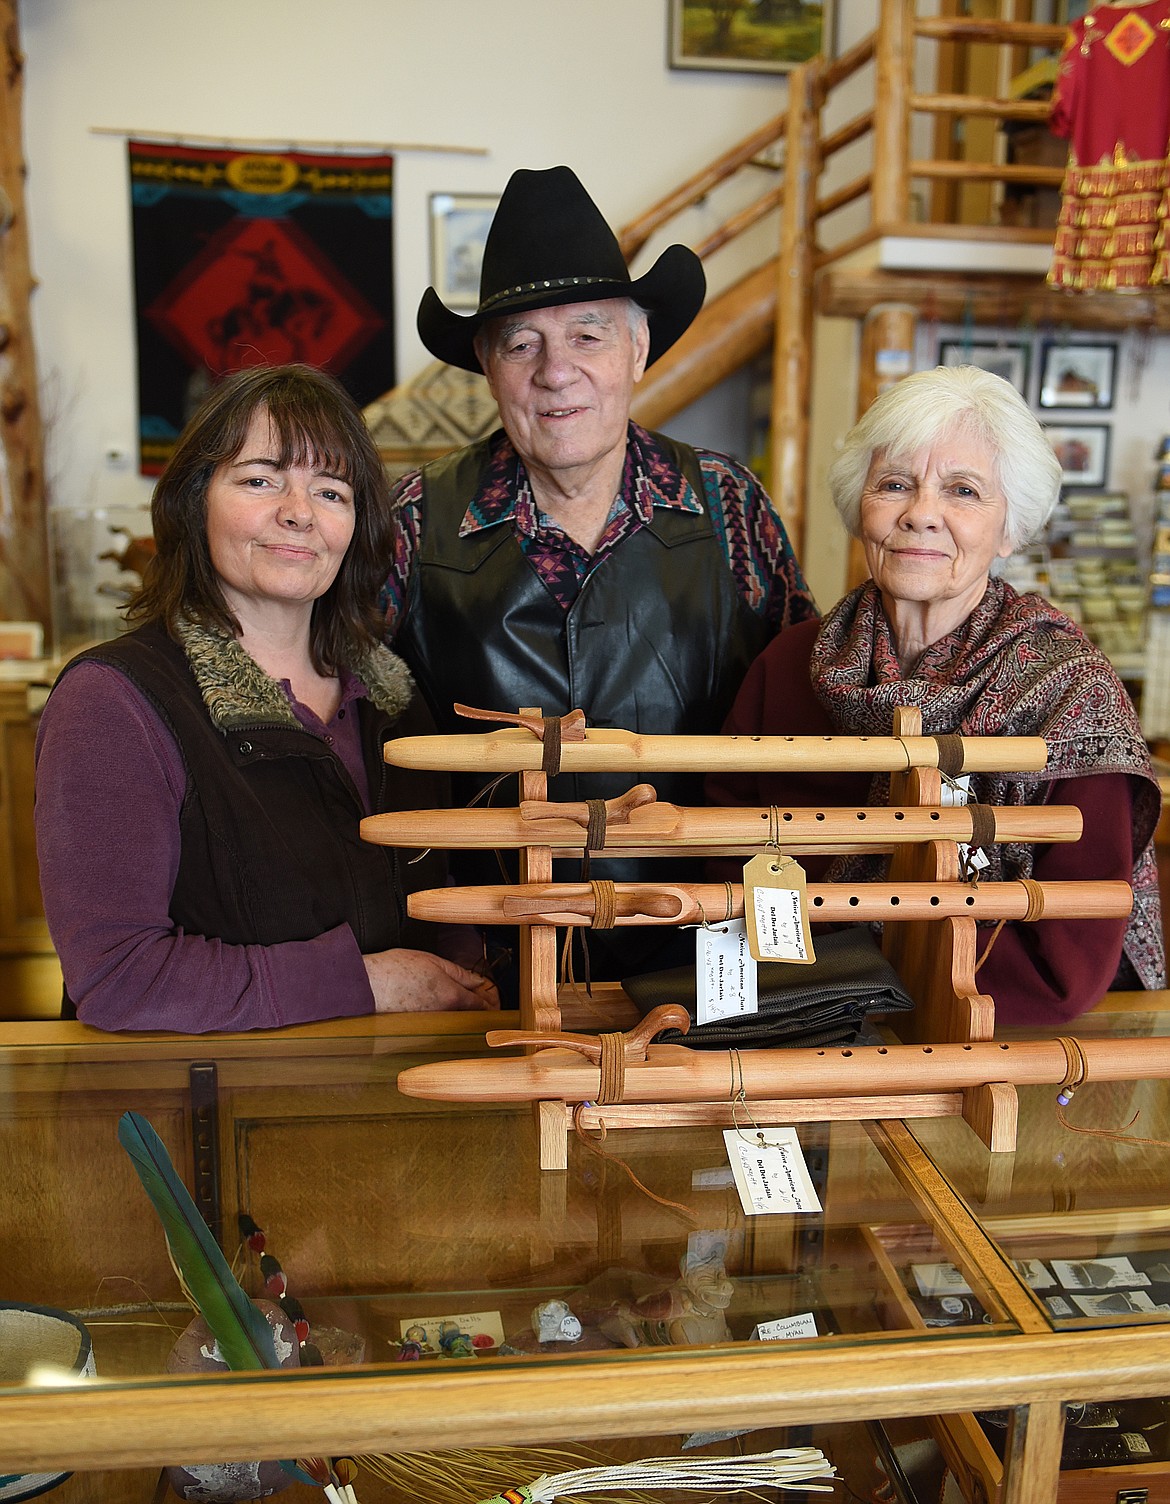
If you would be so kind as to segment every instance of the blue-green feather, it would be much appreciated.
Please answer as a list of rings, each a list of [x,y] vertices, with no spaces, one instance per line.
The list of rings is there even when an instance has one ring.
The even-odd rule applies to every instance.
[[[279,1367],[271,1331],[263,1315],[241,1287],[176,1171],[166,1148],[146,1118],[128,1110],[120,1120],[117,1133],[163,1225],[175,1261],[230,1370],[238,1370]]]

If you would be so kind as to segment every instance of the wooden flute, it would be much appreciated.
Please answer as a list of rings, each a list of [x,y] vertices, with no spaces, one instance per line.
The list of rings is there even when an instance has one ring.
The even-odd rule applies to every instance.
[[[732,735],[645,735],[619,729],[589,728],[581,740],[563,740],[560,749],[560,769],[567,772],[808,771],[904,772],[914,767],[935,768],[948,757],[935,737]],[[542,770],[544,743],[530,730],[518,727],[489,733],[422,736],[392,739],[385,744],[384,760],[400,767],[495,774]],[[1042,737],[943,738],[959,759],[948,770],[961,772],[1034,771],[1046,767],[1047,747]]]
[[[654,800],[627,809],[624,818],[607,820],[603,850],[619,855],[652,854],[668,841],[671,854],[753,851],[777,840],[785,851],[803,854],[858,851],[939,840],[962,842],[1069,842],[1081,838],[1083,820],[1077,806],[1001,806],[971,805],[951,807],[788,809],[682,807]],[[585,805],[528,801],[515,808],[413,810],[368,816],[360,822],[362,838],[373,843],[399,847],[457,849],[512,849],[536,844],[579,853],[586,849],[588,811]],[[975,823],[979,817],[991,822],[985,833]]]
[[[836,884],[811,882],[806,889],[809,919],[830,922],[869,922],[888,919],[932,919],[967,916],[979,920],[1024,920],[1038,905],[1022,882],[936,882]],[[590,883],[581,882],[458,887],[418,891],[408,896],[408,913],[415,918],[439,922],[485,924],[547,924],[588,927],[597,919],[599,897]],[[613,884],[613,921],[618,927],[712,924],[744,916],[742,884],[690,883],[659,885],[620,882]],[[1042,918],[1122,918],[1132,910],[1132,889],[1123,881],[1069,881],[1038,883],[1042,898]]]
[[[899,1095],[904,1093],[957,1091],[989,1083],[1008,1082],[1016,1085],[1059,1084],[1069,1076],[1069,1056],[1060,1040],[794,1049],[692,1050],[682,1045],[649,1045],[645,1061],[625,1061],[622,1101],[633,1103],[721,1102],[742,1090],[748,1100],[782,1100]],[[398,1088],[406,1095],[440,1100],[596,1102],[600,1091],[600,1065],[567,1047],[553,1047],[526,1056],[443,1061],[412,1067],[398,1074]],[[1170,1077],[1170,1038],[1077,1039],[1086,1080],[1130,1080]],[[520,1043],[515,1034],[497,1035],[499,1043]]]

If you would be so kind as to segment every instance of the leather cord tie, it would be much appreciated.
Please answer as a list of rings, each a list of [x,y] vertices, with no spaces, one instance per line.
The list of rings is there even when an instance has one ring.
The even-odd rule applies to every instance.
[[[581,868],[582,880],[590,881],[590,863],[592,853],[604,850],[606,841],[607,821],[606,801],[602,799],[590,799],[586,801],[587,815],[586,835]]]
[[[599,1094],[597,1100],[599,1105],[619,1103],[624,1099],[625,1053],[625,1036],[620,1032],[604,1033],[599,1036],[601,1048]]]
[[[591,1152],[607,1163],[612,1164],[625,1173],[637,1190],[659,1205],[678,1213],[695,1228],[702,1226],[702,1220],[693,1208],[660,1195],[648,1188],[635,1174],[628,1163],[600,1147],[607,1135],[604,1119],[598,1119],[598,1139],[591,1138],[583,1126],[582,1118],[587,1104],[579,1102],[574,1109],[572,1120],[574,1130],[580,1142]]]
[[[1065,1035],[1057,1038],[1066,1058],[1066,1071],[1058,1092],[1055,1110],[1057,1121],[1068,1131],[1088,1136],[1097,1137],[1124,1144],[1170,1148],[1168,1140],[1130,1134],[1128,1130],[1132,1128],[1140,1115],[1140,1108],[1135,1112],[1124,1129],[1119,1130],[1074,1124],[1068,1120],[1065,1111],[1077,1089],[1089,1080],[1088,1061],[1083,1048],[1077,1039]]]
[[[1057,1102],[1061,1108],[1066,1107],[1071,1101],[1076,1089],[1088,1079],[1088,1067],[1086,1058],[1078,1041],[1071,1037],[1058,1037],[1057,1042],[1061,1045],[1066,1058],[1067,1068],[1058,1093]]]
[[[1027,896],[1027,906],[1023,918],[1023,922],[1035,922],[1043,917],[1045,905],[1043,886],[1037,881],[1030,878],[1022,878],[1018,880],[1024,888]],[[1007,920],[999,919],[982,954],[974,969],[976,974],[987,959]]]
[[[586,741],[586,724],[584,714],[580,709],[572,710],[559,717],[481,709],[455,703],[453,707],[455,713],[464,718],[517,726],[529,731],[542,742],[542,772],[550,777],[560,772],[561,746],[564,741],[581,742]]]
[[[966,807],[970,814],[972,827],[970,844],[972,848],[981,848],[996,844],[996,823],[994,806],[977,802],[971,802]]]
[[[560,773],[562,738],[562,723],[560,718],[546,716],[543,720],[542,759],[542,773],[551,777]]]
[[[933,736],[937,750],[937,768],[946,777],[954,779],[964,772],[964,740],[961,735],[953,734]]]
[[[603,851],[606,842],[607,820],[606,800],[602,799],[591,799],[586,801],[588,813],[588,819],[586,833],[586,848],[588,852]]]
[[[1024,918],[1025,922],[1035,922],[1042,918],[1045,906],[1044,891],[1042,884],[1031,878],[1021,878],[1020,881],[1027,894],[1028,903]]]
[[[617,918],[616,885],[612,880],[590,880],[594,906],[594,913],[592,923],[593,929],[611,929],[615,927]]]
[[[598,912],[605,908],[605,900],[598,898],[596,886],[590,876],[591,852],[605,849],[607,818],[607,808],[605,799],[591,799],[586,801],[588,814],[585,845],[581,863],[581,879],[591,883]],[[579,934],[583,965],[586,995],[592,998],[591,958],[587,930],[581,929]],[[573,931],[570,927],[567,933],[567,948],[571,966],[571,946]],[[595,916],[594,928],[613,927],[613,921],[608,925],[601,925]],[[616,912],[616,891],[611,902]]]

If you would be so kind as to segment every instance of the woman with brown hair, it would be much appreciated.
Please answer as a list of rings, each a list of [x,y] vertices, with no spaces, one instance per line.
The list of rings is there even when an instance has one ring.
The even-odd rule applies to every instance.
[[[247,369],[216,386],[184,431],[154,493],[151,515],[158,552],[127,612],[133,630],[72,659],[49,698],[38,735],[36,828],[45,910],[70,999],[82,1020],[109,1029],[244,1030],[368,1012],[479,1008],[494,1004],[494,991],[477,974],[433,952],[452,938],[440,929],[405,922],[405,891],[435,883],[434,868],[359,840],[363,814],[445,802],[433,777],[387,769],[381,758],[385,739],[434,729],[402,662],[381,645],[375,602],[393,529],[385,474],[359,411],[334,379],[303,365]]]

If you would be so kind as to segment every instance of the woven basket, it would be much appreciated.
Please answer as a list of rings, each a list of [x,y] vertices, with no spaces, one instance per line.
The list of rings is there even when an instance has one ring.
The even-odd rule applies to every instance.
[[[49,1368],[71,1376],[92,1376],[95,1371],[91,1340],[87,1329],[67,1311],[57,1309],[0,1302],[0,1388],[40,1381],[37,1369]],[[66,1472],[43,1474],[0,1474],[0,1500],[5,1504],[33,1498],[51,1489],[70,1475]]]

